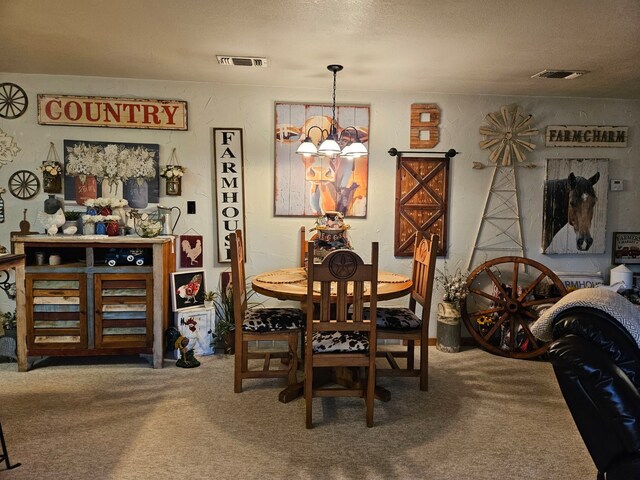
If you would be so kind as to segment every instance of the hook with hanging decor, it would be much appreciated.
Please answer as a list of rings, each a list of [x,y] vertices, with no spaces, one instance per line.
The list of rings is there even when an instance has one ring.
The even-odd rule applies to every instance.
[[[176,148],[173,148],[172,152],[166,166],[162,167],[159,176],[166,178],[166,195],[173,196],[181,196],[181,181],[185,171],[185,168],[180,163],[176,152]]]

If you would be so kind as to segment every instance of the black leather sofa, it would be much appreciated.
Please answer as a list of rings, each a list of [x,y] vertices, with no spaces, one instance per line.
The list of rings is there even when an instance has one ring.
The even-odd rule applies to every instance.
[[[548,357],[553,366],[560,388],[582,438],[597,468],[599,480],[629,480],[640,479],[640,348],[626,329],[604,311],[588,307],[573,307],[559,314],[553,322],[553,340],[548,350]]]

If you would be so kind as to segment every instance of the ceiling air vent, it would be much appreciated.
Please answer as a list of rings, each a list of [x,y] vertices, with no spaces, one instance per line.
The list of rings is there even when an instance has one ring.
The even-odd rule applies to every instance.
[[[546,69],[531,76],[531,78],[545,78],[568,79],[574,79],[579,77],[589,72],[588,71],[582,70],[548,70]]]
[[[217,58],[219,65],[234,66],[261,67],[268,67],[268,62],[267,58],[259,57],[246,57],[226,56],[218,55]]]

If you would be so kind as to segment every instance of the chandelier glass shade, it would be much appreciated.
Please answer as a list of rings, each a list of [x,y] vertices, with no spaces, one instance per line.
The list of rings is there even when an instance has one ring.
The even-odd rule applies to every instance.
[[[329,130],[323,129],[315,125],[309,128],[303,141],[295,152],[304,156],[324,156],[329,157],[342,156],[348,158],[354,158],[366,155],[369,153],[364,144],[360,142],[358,132],[356,128],[352,126],[345,127],[339,135],[337,130],[336,111],[336,74],[343,69],[342,65],[331,64],[326,68],[333,73],[333,96],[331,125]],[[318,128],[321,132],[320,139],[317,144],[312,141],[311,134],[311,129]],[[346,137],[345,133],[348,130],[353,130],[355,133],[355,142],[349,137],[344,148],[339,147]]]

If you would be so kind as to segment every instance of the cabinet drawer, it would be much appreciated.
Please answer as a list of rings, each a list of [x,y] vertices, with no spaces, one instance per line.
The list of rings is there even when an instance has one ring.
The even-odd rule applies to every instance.
[[[86,276],[82,274],[68,273],[32,273],[26,274],[27,310],[27,345],[30,350],[47,349],[76,349],[87,348],[87,341],[88,337],[86,313]]]
[[[94,278],[95,322],[95,344],[97,348],[120,348],[151,347],[153,343],[153,274],[96,274]]]

